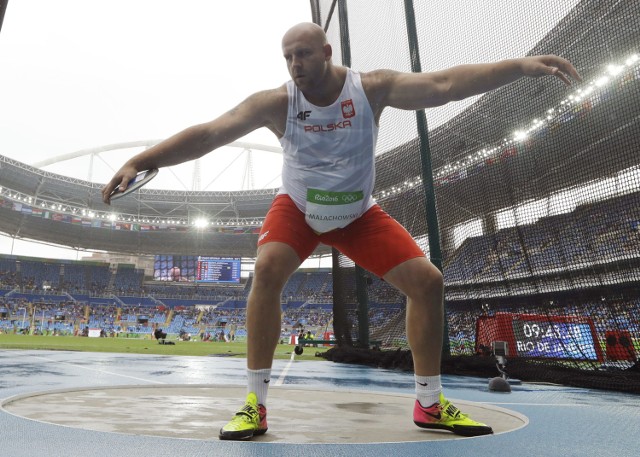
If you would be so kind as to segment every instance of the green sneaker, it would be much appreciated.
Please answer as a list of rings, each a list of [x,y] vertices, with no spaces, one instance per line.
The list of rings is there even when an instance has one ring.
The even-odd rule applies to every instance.
[[[256,436],[264,434],[267,430],[266,407],[257,403],[257,396],[251,391],[247,396],[246,402],[242,409],[238,411],[230,422],[220,429],[219,435],[219,439],[224,440],[246,440]]]
[[[447,430],[462,436],[475,436],[491,434],[494,432],[491,427],[473,420],[463,413],[446,399],[441,392],[439,401],[428,407],[424,407],[416,400],[413,413],[414,423],[421,428],[436,429],[442,429]]]

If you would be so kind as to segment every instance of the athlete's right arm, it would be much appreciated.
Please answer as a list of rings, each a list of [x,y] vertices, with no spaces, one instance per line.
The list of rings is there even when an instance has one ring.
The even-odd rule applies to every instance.
[[[286,117],[286,89],[282,88],[258,92],[250,96],[232,109],[211,121],[189,127],[152,147],[132,157],[118,170],[110,181],[102,188],[102,198],[104,203],[109,204],[111,193],[118,187],[122,190],[126,189],[127,183],[137,175],[140,171],[174,165],[199,158],[211,151],[230,143],[255,130],[262,127],[267,127],[274,131],[278,130],[279,120],[275,115],[282,112],[281,107],[284,101],[285,115]]]

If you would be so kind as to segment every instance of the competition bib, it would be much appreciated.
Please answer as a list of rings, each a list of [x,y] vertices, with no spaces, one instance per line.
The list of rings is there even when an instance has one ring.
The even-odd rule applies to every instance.
[[[306,211],[305,218],[308,225],[317,232],[322,233],[346,226],[361,215],[361,213],[364,195],[362,191],[341,192],[327,191],[317,189],[307,188],[307,194]]]

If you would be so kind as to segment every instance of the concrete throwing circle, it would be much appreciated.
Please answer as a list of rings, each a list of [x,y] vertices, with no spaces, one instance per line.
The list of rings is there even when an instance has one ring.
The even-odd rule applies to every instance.
[[[14,415],[42,422],[95,431],[151,436],[206,440],[217,439],[219,429],[232,417],[243,402],[246,392],[244,387],[204,385],[173,385],[151,386],[146,385],[50,391],[23,395],[7,399],[1,406],[4,410]],[[455,439],[465,439],[449,432],[420,429],[413,424],[412,413],[415,396],[408,395],[355,391],[331,391],[270,387],[268,403],[268,433],[253,440],[261,442],[294,443],[324,443],[343,444],[394,442],[410,442]],[[492,425],[495,433],[505,433],[526,426],[529,420],[519,413],[490,405],[451,399],[453,403],[476,420]]]

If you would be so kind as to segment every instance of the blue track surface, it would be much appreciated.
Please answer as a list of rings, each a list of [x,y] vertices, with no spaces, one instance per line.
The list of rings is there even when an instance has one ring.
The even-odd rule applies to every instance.
[[[26,456],[179,456],[276,456],[280,457],[327,456],[475,456],[594,456],[637,457],[640,453],[640,396],[565,387],[524,383],[514,386],[511,394],[488,392],[488,379],[444,376],[443,383],[447,397],[498,405],[529,417],[530,425],[512,432],[478,438],[405,443],[348,444],[322,445],[219,441],[150,437],[91,431],[48,424],[21,418],[0,410],[0,455],[17,457]],[[244,360],[209,357],[182,357],[42,351],[24,351],[2,350],[0,354],[0,402],[16,395],[60,389],[129,385],[176,384],[199,384],[244,385]],[[412,374],[322,361],[318,362],[293,362],[283,379],[285,387],[317,387],[324,390],[358,390],[388,393],[411,393],[413,388]],[[278,379],[289,362],[275,361],[272,378]],[[212,423],[211,427],[217,430],[220,425]]]

